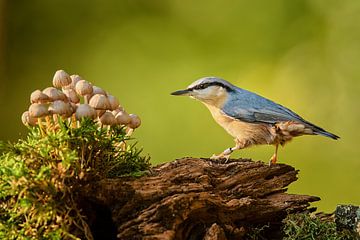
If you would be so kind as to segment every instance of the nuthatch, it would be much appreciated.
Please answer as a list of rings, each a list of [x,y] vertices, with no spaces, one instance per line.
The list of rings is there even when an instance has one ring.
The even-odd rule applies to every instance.
[[[186,89],[173,92],[172,95],[189,96],[201,101],[210,111],[216,122],[226,130],[229,134],[235,138],[236,145],[223,151],[221,154],[212,156],[213,159],[229,158],[231,153],[236,150],[245,148],[253,145],[266,144],[275,145],[275,152],[270,160],[270,164],[275,164],[277,160],[277,153],[279,144],[283,145],[294,137],[305,135],[321,135],[337,140],[339,137],[307,121],[289,109],[270,100],[251,92],[237,87],[222,79],[214,77],[206,77],[198,80],[193,83]]]

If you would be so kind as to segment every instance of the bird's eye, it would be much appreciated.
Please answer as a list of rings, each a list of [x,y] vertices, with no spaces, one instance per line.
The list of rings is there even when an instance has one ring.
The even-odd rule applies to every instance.
[[[195,87],[196,90],[199,90],[207,88],[209,85],[208,83],[203,83],[205,84],[201,84]]]

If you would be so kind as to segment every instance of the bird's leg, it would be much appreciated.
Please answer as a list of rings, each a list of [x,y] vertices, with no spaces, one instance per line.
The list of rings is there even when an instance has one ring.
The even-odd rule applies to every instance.
[[[216,160],[220,159],[224,159],[228,160],[232,152],[234,152],[236,150],[243,148],[243,145],[239,140],[235,139],[236,145],[233,147],[232,147],[225,149],[222,153],[218,154],[219,155],[213,154],[213,157],[212,155],[211,159]]]
[[[275,152],[271,158],[269,162],[269,166],[274,165],[272,164],[276,164],[277,160],[278,145],[277,143],[275,147]]]

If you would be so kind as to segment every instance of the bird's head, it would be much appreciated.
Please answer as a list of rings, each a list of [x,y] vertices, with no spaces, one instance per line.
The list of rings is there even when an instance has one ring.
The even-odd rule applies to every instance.
[[[189,96],[207,104],[219,107],[225,102],[228,97],[229,93],[235,91],[235,86],[224,80],[216,77],[206,77],[198,80],[189,85],[186,89],[173,92],[171,95],[182,96]]]

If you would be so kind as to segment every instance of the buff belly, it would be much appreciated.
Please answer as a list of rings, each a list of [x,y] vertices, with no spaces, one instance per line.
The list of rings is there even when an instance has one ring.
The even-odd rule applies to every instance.
[[[211,106],[207,105],[210,111],[216,122],[226,130],[230,135],[234,137],[241,146],[243,148],[253,145],[266,144],[279,144],[283,145],[294,137],[306,134],[313,134],[312,130],[308,128],[303,124],[296,122],[290,121],[284,122],[280,122],[275,124],[255,123],[251,123],[245,122],[226,116],[216,107]]]

